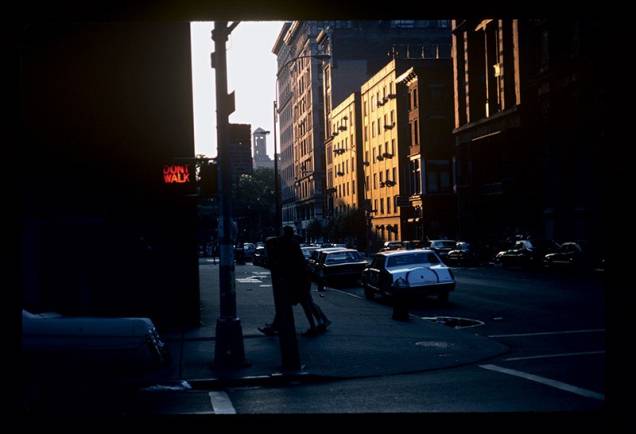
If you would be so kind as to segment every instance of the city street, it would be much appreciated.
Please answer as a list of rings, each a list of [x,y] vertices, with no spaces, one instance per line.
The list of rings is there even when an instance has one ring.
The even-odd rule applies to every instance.
[[[447,316],[477,321],[456,332],[481,335],[500,342],[509,348],[509,352],[486,362],[460,367],[413,374],[359,379],[319,385],[303,385],[272,389],[256,387],[227,389],[227,393],[237,413],[315,413],[489,412],[580,411],[602,409],[605,397],[605,316],[603,288],[600,273],[582,277],[488,267],[474,268],[454,268],[458,286],[446,306],[433,298],[419,301],[411,312],[411,321],[433,321]],[[364,299],[362,288],[330,288],[327,293],[338,291],[360,299],[360,304],[370,303],[389,304],[379,299],[371,301]],[[236,268],[243,277],[253,273],[250,266]],[[320,305],[323,299],[314,296]]]
[[[142,388],[125,390],[92,380],[74,389],[53,389],[45,395],[39,411],[51,415],[97,415],[147,417],[165,415],[197,416],[232,415],[418,415],[477,414],[513,423],[530,418],[525,428],[542,426],[543,418],[558,415],[563,426],[596,427],[605,423],[603,410],[616,407],[621,397],[606,392],[606,315],[602,272],[593,272],[584,276],[516,270],[497,267],[452,268],[458,283],[447,304],[433,298],[420,300],[412,307],[409,323],[390,320],[392,305],[384,299],[366,300],[361,287],[328,287],[322,297],[314,284],[313,297],[333,322],[326,334],[311,339],[298,335],[301,359],[310,378],[276,382],[276,371],[281,364],[277,337],[263,337],[255,328],[274,315],[269,270],[250,264],[236,266],[236,288],[247,358],[252,367],[236,370],[237,381],[221,381],[210,367],[214,356],[214,328],[217,316],[218,266],[206,258],[199,259],[202,293],[202,326],[182,333],[167,333],[163,336],[171,349],[173,363],[167,371]],[[294,309],[297,333],[304,331],[308,323],[298,305]],[[466,419],[452,419],[461,426]],[[432,419],[444,426],[449,421]]]

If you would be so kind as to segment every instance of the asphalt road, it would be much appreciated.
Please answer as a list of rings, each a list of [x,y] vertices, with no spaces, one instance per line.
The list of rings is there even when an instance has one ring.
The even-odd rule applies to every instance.
[[[588,420],[589,415],[604,414],[608,404],[620,399],[608,390],[606,374],[606,289],[603,284],[603,274],[597,272],[584,275],[537,272],[486,266],[471,268],[453,268],[458,285],[447,303],[431,298],[418,301],[411,310],[411,321],[440,321],[445,318],[460,318],[463,326],[455,332],[475,334],[493,339],[507,346],[509,351],[493,359],[466,366],[407,374],[354,379],[314,384],[294,384],[283,387],[252,386],[248,387],[232,387],[217,391],[191,390],[177,396],[157,395],[152,399],[167,399],[176,404],[170,406],[176,414],[299,415],[396,415],[405,416],[474,414],[485,415],[489,424],[491,415],[506,415],[496,423],[500,428],[509,422],[518,425],[516,429],[532,427],[542,428],[543,420],[536,415],[566,415],[565,427],[599,426],[599,419]],[[361,287],[331,288],[360,299],[360,303],[390,304],[381,298],[366,300]],[[237,267],[237,279],[248,278],[264,268],[248,265]],[[104,409],[113,405],[109,394],[104,394]],[[519,414],[524,422],[523,427],[517,423]],[[136,401],[134,407],[144,404]]]
[[[473,333],[495,339],[509,347],[509,352],[495,359],[472,366],[414,374],[352,380],[334,383],[290,386],[283,388],[234,388],[225,391],[237,414],[322,413],[334,414],[460,412],[584,412],[603,409],[607,400],[606,394],[605,361],[606,357],[605,298],[601,273],[590,273],[583,276],[561,273],[535,272],[489,266],[474,268],[453,268],[458,285],[446,304],[431,298],[418,301],[411,311],[412,321],[439,321],[444,317],[462,318],[469,327],[459,328],[457,333]],[[389,303],[383,299],[365,300],[362,287],[336,288],[360,299],[365,303]]]

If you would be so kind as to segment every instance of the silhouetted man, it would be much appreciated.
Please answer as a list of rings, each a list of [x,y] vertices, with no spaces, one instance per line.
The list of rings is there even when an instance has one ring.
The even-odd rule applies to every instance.
[[[279,334],[283,369],[298,370],[300,366],[295,330],[292,305],[299,302],[299,289],[304,277],[304,257],[298,243],[293,234],[293,228],[285,225],[282,236],[269,238],[265,242],[272,281],[276,314],[273,323],[258,329],[266,335]]]

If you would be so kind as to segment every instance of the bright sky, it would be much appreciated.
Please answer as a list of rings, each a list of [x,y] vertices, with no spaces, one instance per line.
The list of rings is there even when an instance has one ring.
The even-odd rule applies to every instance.
[[[259,127],[272,132],[267,138],[267,153],[273,158],[273,103],[275,96],[276,57],[271,50],[284,22],[262,21],[260,22],[241,22],[231,33],[227,43],[228,93],[235,92],[235,112],[230,115],[230,123],[250,123],[253,131]],[[215,71],[210,64],[210,56],[214,49],[214,44],[211,38],[211,32],[214,26],[213,22],[191,22],[194,124],[195,152],[210,157],[216,157],[216,115],[215,92]]]

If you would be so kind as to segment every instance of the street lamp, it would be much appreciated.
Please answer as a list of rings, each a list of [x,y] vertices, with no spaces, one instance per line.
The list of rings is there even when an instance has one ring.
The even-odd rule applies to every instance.
[[[278,168],[277,134],[276,124],[277,126],[278,102],[278,79],[280,74],[283,69],[299,59],[306,58],[313,58],[319,60],[327,60],[331,58],[331,56],[327,54],[313,54],[311,55],[304,55],[293,57],[283,64],[278,70],[276,74],[275,99],[273,103],[274,129],[274,162],[275,194],[276,217],[275,222],[275,227],[278,235],[281,233],[282,227],[282,221],[281,214],[282,210],[279,173]]]

